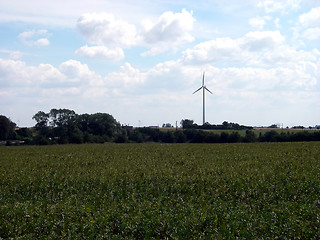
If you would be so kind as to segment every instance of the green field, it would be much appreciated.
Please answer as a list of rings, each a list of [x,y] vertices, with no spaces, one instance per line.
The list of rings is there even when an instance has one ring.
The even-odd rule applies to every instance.
[[[320,239],[320,142],[308,143],[264,143],[242,144],[115,144],[0,147],[0,239],[157,239],[277,239]]]

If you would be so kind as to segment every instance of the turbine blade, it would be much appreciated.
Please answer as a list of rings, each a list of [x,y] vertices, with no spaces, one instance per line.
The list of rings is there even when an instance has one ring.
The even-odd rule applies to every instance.
[[[193,93],[193,94],[197,92],[203,88],[203,86],[201,87],[194,92]]]
[[[212,94],[213,94],[207,87],[203,87]]]
[[[204,86],[204,78],[205,72],[203,72],[203,77],[202,86]]]

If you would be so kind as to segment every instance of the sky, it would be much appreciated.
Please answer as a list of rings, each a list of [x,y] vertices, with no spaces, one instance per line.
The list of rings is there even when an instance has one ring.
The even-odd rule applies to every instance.
[[[320,125],[320,0],[204,0],[200,1],[182,0],[121,0],[117,1],[101,0],[80,1],[72,0],[27,0],[0,1],[0,114],[8,117],[20,127],[31,127],[36,123],[31,117],[39,111],[49,112],[52,108],[68,108],[79,114],[108,113],[123,125],[144,126],[161,126],[166,123],[179,126],[182,119],[190,119],[202,125],[202,92],[192,93],[202,85],[202,76],[205,71],[205,85],[214,94],[206,93],[206,121],[212,124],[220,124],[225,121],[254,126],[266,126],[277,124],[290,127],[299,125],[308,126]]]

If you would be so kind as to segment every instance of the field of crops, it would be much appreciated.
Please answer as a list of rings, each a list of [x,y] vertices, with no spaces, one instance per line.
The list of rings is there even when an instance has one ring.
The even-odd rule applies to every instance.
[[[308,143],[263,143],[241,144],[115,144],[0,147],[0,239],[58,239],[201,239],[233,239],[237,238],[252,239],[320,239],[320,142]]]

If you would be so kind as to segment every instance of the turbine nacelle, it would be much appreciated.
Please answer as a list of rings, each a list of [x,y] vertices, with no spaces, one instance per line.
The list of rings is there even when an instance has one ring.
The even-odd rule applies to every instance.
[[[211,93],[212,94],[213,94],[206,86],[204,83],[204,79],[205,71],[203,74],[202,86],[194,92],[193,93],[193,94],[197,92],[202,89],[204,89]]]

